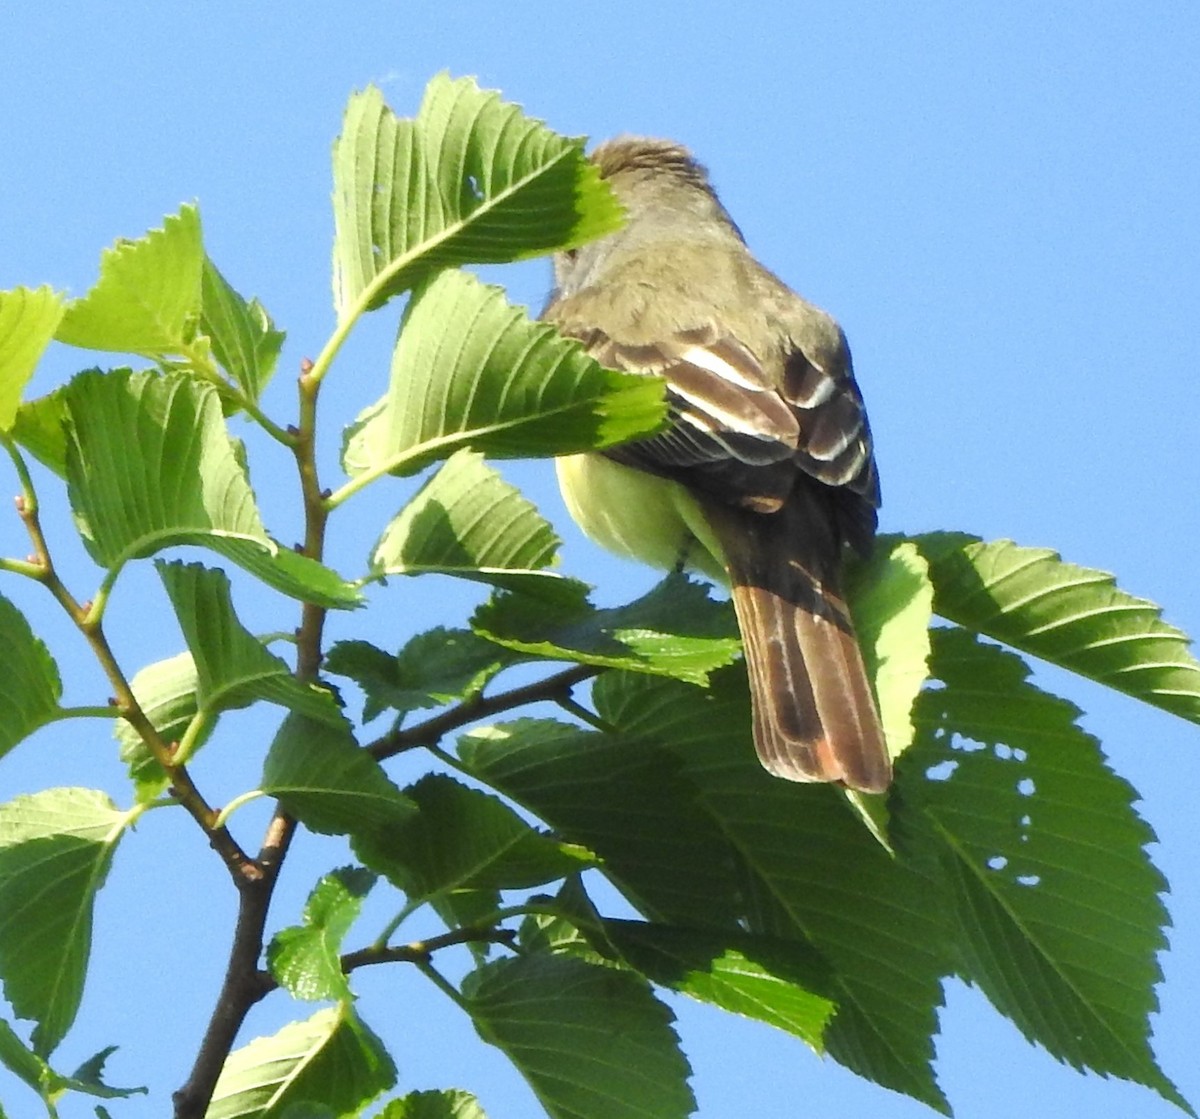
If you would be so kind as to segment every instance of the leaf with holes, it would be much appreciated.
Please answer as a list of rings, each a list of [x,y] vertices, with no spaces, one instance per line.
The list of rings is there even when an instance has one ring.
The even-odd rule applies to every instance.
[[[1078,727],[1075,707],[1032,686],[1022,660],[959,629],[935,630],[934,676],[942,686],[924,693],[918,706],[921,738],[904,761],[903,803],[909,844],[933,850],[941,864],[957,924],[963,972],[1029,1037],[1069,1064],[1148,1085],[1187,1111],[1187,1104],[1157,1066],[1149,1047],[1149,1015],[1158,1009],[1153,986],[1162,979],[1155,956],[1165,947],[1166,913],[1159,896],[1167,887],[1144,850],[1155,836],[1134,810],[1135,791],[1108,768],[1095,740]]]

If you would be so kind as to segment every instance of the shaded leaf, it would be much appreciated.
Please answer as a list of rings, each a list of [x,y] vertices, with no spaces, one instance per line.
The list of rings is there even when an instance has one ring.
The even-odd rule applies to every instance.
[[[603,924],[604,938],[619,951],[623,961],[654,982],[743,1017],[753,1018],[800,1037],[817,1052],[824,1052],[824,1034],[837,1006],[832,993],[834,984],[824,961],[806,945],[787,940],[729,932],[718,934],[709,931],[628,921],[606,920]]]
[[[557,604],[553,609],[517,596],[500,595],[478,609],[470,622],[475,632],[518,653],[665,675],[703,685],[712,671],[733,661],[741,649],[730,604],[712,601],[705,587],[673,572],[639,600],[617,608],[596,610],[579,595],[574,602]]]
[[[411,296],[393,355],[389,388],[382,400],[365,411],[348,433],[342,464],[349,475],[410,474],[466,446],[494,457],[546,456],[608,446],[655,430],[665,417],[664,384],[659,378],[623,374],[603,368],[576,343],[563,338],[550,325],[532,322],[524,310],[509,304],[502,290],[453,269],[424,282]]]
[[[178,214],[166,217],[161,228],[152,230],[138,240],[121,239],[102,254],[99,280],[86,296],[69,303],[56,336],[63,343],[90,349],[156,356],[185,354],[196,338],[201,306],[201,276],[204,258],[199,211],[194,205],[183,205]]]
[[[108,1047],[87,1060],[71,1075],[65,1076],[55,1071],[43,1057],[26,1046],[7,1022],[0,1018],[0,1064],[4,1066],[46,1100],[50,1100],[65,1091],[70,1090],[101,1098],[127,1098],[136,1094],[147,1094],[147,1089],[143,1087],[124,1089],[105,1084],[103,1080],[103,1066],[116,1047]]]
[[[370,844],[369,859],[361,844],[355,848],[363,859],[384,872],[413,899],[466,890],[487,890],[531,887],[561,878],[588,865],[586,852],[572,851],[532,828],[498,798],[445,776],[429,774],[404,791],[418,810],[395,829],[378,835]]]
[[[17,411],[12,431],[12,437],[44,465],[60,477],[66,478],[67,443],[66,424],[68,417],[64,387],[59,387],[49,394],[24,402]]]
[[[754,757],[744,671],[716,672],[707,691],[645,675],[607,673],[597,682],[592,698],[610,734],[537,724],[498,727],[460,739],[460,751],[471,770],[545,819],[565,839],[587,845],[601,858],[604,871],[642,912],[656,922],[724,932],[736,930],[797,943],[827,961],[838,1013],[824,1034],[828,1053],[860,1074],[942,1109],[946,1108],[930,1069],[941,976],[948,970],[948,929],[928,867],[901,865],[887,855],[834,788],[781,782],[764,773]]]
[[[360,594],[328,568],[280,546],[266,535],[247,478],[227,432],[216,389],[179,374],[161,375],[120,370],[105,374],[94,370],[77,375],[64,390],[69,419],[68,478],[72,508],[89,554],[99,565],[116,571],[127,561],[179,544],[200,545],[222,554],[286,595],[332,607],[350,607],[360,602]]]
[[[477,1099],[468,1092],[456,1089],[446,1090],[432,1090],[413,1092],[397,1100],[391,1101],[379,1115],[377,1119],[488,1119]]]
[[[90,950],[94,898],[106,877],[116,844],[129,820],[101,791],[78,788],[59,788],[19,797],[0,806],[0,970],[6,995],[18,1016],[38,1021],[33,1033],[33,1051],[44,1057],[54,1049],[73,1022],[80,1003]]]
[[[57,718],[62,687],[57,666],[45,645],[32,631],[25,617],[8,599],[0,594],[0,645],[4,658],[4,671],[0,675],[0,758],[34,731]]]
[[[341,967],[339,954],[345,935],[361,910],[363,899],[376,880],[375,874],[360,867],[344,867],[324,876],[311,891],[303,910],[302,925],[285,928],[276,934],[267,949],[267,962],[272,974],[295,998],[308,1000],[321,999],[343,1000],[352,997],[348,981]]]
[[[571,595],[571,588],[555,588],[554,584],[569,583],[562,576],[543,570],[557,561],[558,538],[533,504],[484,462],[482,455],[468,450],[457,451],[389,524],[373,549],[370,565],[376,575],[439,573],[487,583],[500,587],[559,598]]]
[[[390,654],[366,641],[345,641],[337,643],[331,648],[324,665],[326,671],[352,679],[365,693],[364,720],[369,722],[385,710],[391,709],[403,714],[415,709],[440,706],[477,695],[498,672],[523,658],[467,631],[437,627],[414,637],[396,654]]]
[[[386,834],[401,825],[415,807],[393,782],[372,755],[358,746],[348,730],[292,714],[280,726],[265,761],[261,789],[280,800],[286,809],[312,830],[325,834],[346,834],[358,838]]]
[[[256,402],[273,374],[285,337],[284,332],[275,329],[270,317],[256,298],[246,302],[232,287],[207,255],[203,262],[202,279],[201,329],[210,340],[213,355],[249,399]]]
[[[42,354],[53,337],[64,310],[63,298],[47,286],[36,289],[18,288],[8,291],[0,291],[0,432],[8,432],[13,426],[24,387],[31,377]]]
[[[195,663],[190,653],[183,653],[147,666],[138,672],[129,683],[142,711],[167,743],[177,743],[188,729],[198,712],[197,693],[198,681]],[[120,746],[120,758],[128,767],[138,803],[149,803],[166,791],[170,779],[136,730],[123,718],[115,722],[115,734]],[[211,734],[213,723],[203,726],[192,743],[193,754]]]
[[[197,675],[197,696],[201,713],[211,720],[220,711],[247,706],[256,700],[267,700],[314,719],[339,727],[346,721],[330,690],[295,678],[287,663],[267,650],[260,640],[243,627],[233,610],[228,577],[221,571],[199,565],[156,561],[156,568],[166,588],[195,663]]]
[[[1109,573],[1065,563],[1052,550],[1021,547],[1009,541],[985,542],[964,534],[936,533],[912,538],[929,561],[935,588],[934,610],[952,621],[1195,722],[1200,722],[1200,664],[1188,650],[1189,640],[1184,633],[1161,620],[1158,605],[1119,590]]]
[[[228,1056],[204,1119],[265,1119],[284,1115],[287,1109],[309,1104],[328,1107],[333,1115],[353,1115],[396,1081],[396,1069],[381,1042],[345,1002],[335,1007],[321,1010],[306,1020],[291,1023],[270,1037],[259,1037]]]
[[[918,706],[922,735],[906,761],[903,804],[909,827],[937,852],[952,899],[962,971],[1029,1037],[1069,1064],[1146,1084],[1186,1110],[1188,1106],[1158,1068],[1149,1047],[1149,1015],[1158,1009],[1153,987],[1162,978],[1155,955],[1166,946],[1167,915],[1159,896],[1167,887],[1145,853],[1155,836],[1132,808],[1137,793],[1107,767],[1095,740],[1076,725],[1077,708],[1032,686],[1023,661],[959,629],[935,630],[934,671],[942,686],[924,693]]]
[[[534,955],[486,963],[464,979],[463,996],[480,1037],[504,1051],[528,1082],[552,1119],[633,1119],[686,1117],[696,1105],[687,1083],[690,1070],[673,1029],[671,1012],[654,997],[643,981],[628,973],[563,956]]]
[[[620,208],[583,153],[582,141],[562,138],[469,79],[452,80],[441,74],[430,82],[415,120],[397,120],[374,87],[351,97],[334,151],[335,299],[339,320],[352,315],[362,301],[374,308],[433,269],[469,262],[500,263],[584,242],[620,226]]]

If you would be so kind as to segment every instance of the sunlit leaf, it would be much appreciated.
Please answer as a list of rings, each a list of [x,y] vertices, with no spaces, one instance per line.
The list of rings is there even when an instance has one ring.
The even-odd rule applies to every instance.
[[[924,869],[899,864],[879,845],[836,789],[774,780],[762,770],[754,755],[744,670],[715,672],[707,691],[643,674],[605,673],[592,695],[609,734],[543,723],[507,724],[460,739],[460,752],[471,770],[536,813],[563,837],[597,852],[605,872],[650,920],[722,933],[749,932],[815,950],[831,968],[830,987],[819,994],[836,1001],[838,1013],[823,1034],[828,1053],[858,1073],[942,1109],[946,1106],[930,1070],[941,978],[949,968],[948,926]]]
[[[934,610],[952,621],[1195,722],[1200,722],[1200,662],[1188,651],[1189,639],[1184,633],[1161,620],[1161,607],[1118,589],[1111,574],[1066,563],[1049,549],[1025,548],[1004,540],[987,543],[963,534],[940,533],[913,538],[929,562],[935,589]]]
[[[18,1016],[38,1021],[33,1033],[33,1049],[43,1057],[52,1052],[73,1022],[80,1003],[91,946],[92,917],[95,895],[105,881],[116,844],[129,820],[103,792],[79,788],[59,788],[19,797],[0,806],[0,971],[6,996]]]
[[[201,330],[210,340],[213,355],[251,401],[257,401],[273,374],[285,337],[284,332],[275,329],[269,315],[256,298],[246,302],[234,289],[211,261],[205,257],[202,274]]]
[[[138,240],[122,239],[102,254],[99,280],[86,296],[69,304],[56,334],[59,341],[88,349],[140,354],[153,357],[185,354],[196,338],[201,308],[201,277],[204,258],[199,211],[194,205],[184,205],[177,214],[166,217],[161,228],[152,230]]]
[[[267,951],[267,962],[272,974],[294,997],[301,999],[349,999],[351,994],[347,979],[341,968],[339,954],[344,937],[361,910],[363,899],[376,880],[375,874],[360,867],[345,867],[324,876],[313,889],[306,902],[302,916],[303,924],[283,929],[275,935]]]
[[[216,389],[182,375],[161,375],[120,370],[105,374],[94,371],[75,376],[64,393],[69,418],[68,479],[73,511],[89,552],[98,565],[111,569],[175,544],[199,545],[226,556],[283,593],[327,606],[348,607],[359,603],[359,593],[329,569],[272,541],[265,531],[245,473],[226,429]]]
[[[281,1119],[289,1109],[307,1104],[324,1105],[335,1115],[353,1115],[395,1082],[396,1070],[381,1042],[345,1002],[335,1007],[321,1010],[307,1020],[291,1023],[270,1037],[259,1037],[228,1056],[204,1119]]]
[[[130,685],[139,706],[150,722],[167,743],[177,743],[188,728],[198,711],[197,694],[198,681],[195,663],[189,652],[147,666],[134,675]],[[167,789],[171,780],[142,738],[126,719],[115,721],[115,733],[120,745],[120,757],[129,769],[139,804],[153,801]],[[193,753],[208,738],[214,724],[205,724],[192,746]]]
[[[382,400],[365,411],[349,432],[342,463],[349,474],[411,473],[466,446],[494,457],[547,456],[606,446],[654,431],[665,417],[664,386],[658,378],[623,374],[602,368],[578,344],[561,337],[550,325],[532,322],[524,310],[509,304],[502,290],[453,269],[421,284],[409,302],[394,353],[389,388]]]
[[[350,315],[362,299],[375,307],[437,267],[470,262],[499,263],[581,243],[619,226],[620,208],[592,164],[584,157],[582,141],[558,136],[492,91],[481,91],[471,78],[453,80],[441,74],[429,83],[416,119],[397,119],[374,87],[351,97],[341,133],[334,147],[335,301],[340,320]]]
[[[0,675],[0,758],[36,729],[53,720],[58,714],[62,688],[57,666],[43,642],[32,632],[26,619],[6,598],[0,595],[0,647],[3,651],[4,671]]]
[[[64,310],[63,298],[46,286],[34,290],[23,288],[0,292],[0,432],[7,432],[12,428],[24,387],[31,377],[43,352],[53,337]]]

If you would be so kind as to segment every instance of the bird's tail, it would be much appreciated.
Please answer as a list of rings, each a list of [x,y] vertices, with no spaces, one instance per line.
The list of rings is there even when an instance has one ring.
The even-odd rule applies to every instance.
[[[818,507],[819,496],[800,490],[777,513],[767,515],[726,508],[709,517],[724,550],[750,679],[754,741],[761,763],[771,773],[791,781],[836,782],[871,793],[885,791],[891,780],[891,763],[849,610],[840,586],[841,545],[834,535],[828,511]]]

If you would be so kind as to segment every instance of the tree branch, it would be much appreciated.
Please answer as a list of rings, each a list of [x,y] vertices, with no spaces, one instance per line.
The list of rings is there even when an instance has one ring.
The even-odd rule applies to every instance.
[[[477,696],[410,728],[393,730],[365,747],[380,761],[415,747],[434,745],[449,732],[472,722],[528,704],[543,701],[557,702],[565,698],[569,700],[574,686],[599,674],[604,669],[580,663],[539,681],[489,696]]]

